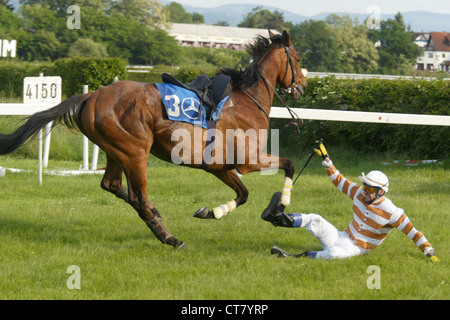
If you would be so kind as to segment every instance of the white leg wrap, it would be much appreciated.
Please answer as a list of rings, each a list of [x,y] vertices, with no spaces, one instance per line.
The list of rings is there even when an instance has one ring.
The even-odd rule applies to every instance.
[[[222,204],[221,206],[217,207],[212,210],[215,218],[218,219],[219,219],[236,209],[236,204],[235,200],[232,200],[232,201],[225,203],[227,204]]]
[[[291,178],[287,177],[286,176],[281,193],[282,192],[281,200],[281,204],[287,207],[290,204],[291,192],[293,185],[293,181]]]

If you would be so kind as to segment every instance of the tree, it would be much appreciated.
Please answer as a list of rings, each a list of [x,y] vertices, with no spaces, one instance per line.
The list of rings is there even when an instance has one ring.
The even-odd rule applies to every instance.
[[[302,57],[302,66],[314,71],[331,72],[372,73],[376,71],[378,67],[378,54],[373,42],[369,40],[365,27],[356,21],[352,21],[348,16],[340,16],[332,14],[324,21],[308,20],[298,25],[293,26],[290,30],[290,35],[294,44],[299,50]]]
[[[412,68],[416,60],[422,53],[421,49],[413,43],[413,34],[410,30],[406,30],[405,24],[403,20],[403,17],[400,12],[393,19],[389,19],[385,21],[381,21],[379,30],[372,30],[369,32],[369,36],[374,42],[379,41],[380,45],[378,49],[380,60],[379,58],[380,72],[383,73],[404,74],[408,68]]]
[[[229,26],[229,25],[228,21],[224,20],[218,20],[217,22],[212,25],[219,26]]]
[[[22,5],[20,11],[23,21],[23,31],[26,33],[20,37],[21,40],[18,45],[18,56],[28,60],[53,60],[65,55],[65,53],[67,46],[59,41],[57,35],[58,31],[62,28],[60,19],[58,19],[56,11],[51,9],[48,5],[35,4],[31,5]]]
[[[184,23],[193,24],[204,23],[204,19],[203,15],[200,14],[195,12],[191,14],[187,12],[186,11],[182,5],[176,2],[171,2],[171,3],[165,6],[164,9],[167,13],[171,22],[174,23]]]
[[[339,61],[339,68],[340,72],[353,73],[374,73],[378,68],[378,53],[374,43],[367,37],[366,26],[359,24],[357,20],[353,21],[348,15],[340,16],[333,14],[328,17],[326,21],[333,31],[333,36],[336,41],[337,47],[337,54]]]
[[[164,9],[168,14],[169,18],[172,23],[192,23],[192,16],[188,13],[187,13],[182,5],[176,2],[171,2],[170,4],[166,5]]]
[[[41,4],[37,3],[30,5],[22,5],[20,9],[20,14],[22,15],[24,22],[24,26],[27,31],[34,32],[41,30],[54,31],[59,22],[55,11],[46,4]]]
[[[17,43],[17,55],[19,59],[30,60],[53,60],[71,55],[120,57],[130,63],[148,64],[159,63],[178,63],[180,56],[179,48],[174,38],[169,36],[166,31],[161,29],[165,15],[158,15],[163,6],[156,0],[111,0],[107,1],[95,0],[77,0],[76,4],[82,7],[82,27],[78,29],[69,29],[66,24],[68,15],[67,10],[69,0],[21,0],[23,3],[18,14],[11,12],[4,6],[0,6],[0,35],[7,39],[21,39]]]
[[[148,26],[148,27],[153,29],[158,28],[163,25],[168,25],[168,19],[163,9],[162,5],[159,1],[155,0],[110,0],[109,13],[112,14],[118,14],[122,16],[127,19],[131,19],[139,22]]]
[[[290,31],[290,36],[293,43],[298,50],[302,59],[301,66],[313,71],[332,72],[339,72],[339,62],[337,44],[336,40],[333,34],[332,28],[323,21],[308,20],[292,27]]]
[[[181,49],[174,38],[168,35],[166,31],[159,29],[153,30],[143,30],[141,37],[136,37],[132,52],[133,56],[132,57],[131,62],[138,64],[154,65],[157,64],[171,65],[179,62],[181,55]]]
[[[203,15],[199,14],[200,13],[193,12],[192,15],[192,21],[195,25],[196,24],[204,23],[204,19]]]
[[[14,38],[17,33],[17,30],[22,28],[22,20],[15,14],[6,7],[7,6],[0,5],[0,39]]]
[[[69,47],[68,56],[69,57],[82,56],[80,57],[103,58],[109,57],[105,45],[96,42],[89,38],[85,39],[80,38],[76,41]]]
[[[291,24],[284,21],[283,13],[278,11],[274,11],[273,13],[266,9],[260,6],[253,8],[252,12],[249,12],[245,18],[242,22],[238,24],[238,27],[257,28],[269,28],[277,30],[282,31],[290,28]]]
[[[32,6],[39,5],[50,9],[56,13],[56,16],[61,17],[66,15],[66,11],[68,6],[72,5],[71,1],[67,0],[19,0],[20,4],[27,6]]]
[[[98,43],[102,43],[106,46],[109,57],[120,57],[133,64],[142,64],[165,63],[167,58],[168,63],[177,62],[177,42],[164,31],[158,28],[153,29],[133,19],[126,19],[122,13],[111,13],[108,15],[100,11],[93,9],[88,10],[83,10],[83,27],[78,31],[81,38],[89,38]],[[165,50],[168,48],[172,48],[172,50]]]
[[[20,42],[21,44],[18,48],[18,55],[22,57],[27,60],[34,61],[51,61],[55,60],[63,55],[64,48],[53,32],[44,30],[37,30],[32,36],[28,37],[22,37]]]
[[[9,5],[9,0],[0,0],[0,7],[2,7],[2,6],[11,11],[15,10],[14,9],[14,8],[10,3]]]

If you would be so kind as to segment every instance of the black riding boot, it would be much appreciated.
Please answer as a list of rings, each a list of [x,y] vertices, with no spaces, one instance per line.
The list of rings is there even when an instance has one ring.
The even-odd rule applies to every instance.
[[[271,200],[267,208],[262,212],[261,218],[266,221],[271,222],[274,226],[291,227],[299,227],[301,224],[301,214],[284,213],[285,206],[279,203],[281,198],[282,192],[278,192],[273,195]]]

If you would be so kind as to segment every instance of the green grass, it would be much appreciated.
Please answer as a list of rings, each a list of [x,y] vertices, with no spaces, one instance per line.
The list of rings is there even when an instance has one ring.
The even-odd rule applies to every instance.
[[[395,166],[382,166],[377,163],[339,161],[340,156],[334,156],[336,165],[350,180],[357,181],[357,175],[380,167],[391,179],[390,198],[408,214],[416,228],[424,233],[436,250],[441,261],[438,265],[430,263],[412,241],[398,230],[393,230],[382,246],[365,255],[341,260],[278,259],[270,255],[270,248],[275,244],[292,253],[320,249],[319,242],[304,229],[276,228],[259,218],[274,192],[281,190],[283,173],[264,177],[255,172],[242,178],[251,193],[247,203],[220,220],[200,220],[192,217],[193,212],[203,206],[214,207],[234,198],[234,193],[213,176],[202,171],[170,165],[151,158],[148,173],[149,198],[155,203],[170,231],[189,245],[190,249],[178,252],[158,241],[129,205],[100,188],[101,175],[66,177],[44,175],[43,184],[38,186],[37,161],[0,156],[0,166],[32,169],[32,173],[6,173],[0,180],[0,299],[131,299],[198,300],[247,299],[251,300],[344,299],[449,299],[449,239],[448,214],[450,187],[449,165]],[[334,188],[317,159],[313,159],[295,185],[289,212],[319,213],[341,230],[351,221],[351,200]],[[78,265],[81,271],[81,290],[70,290],[65,283],[70,275],[66,271],[69,265]],[[366,284],[369,276],[366,269],[372,265],[380,266],[381,289],[368,289]],[[52,168],[78,169],[80,162],[60,162],[49,160]],[[297,159],[296,168],[300,169],[306,159]]]

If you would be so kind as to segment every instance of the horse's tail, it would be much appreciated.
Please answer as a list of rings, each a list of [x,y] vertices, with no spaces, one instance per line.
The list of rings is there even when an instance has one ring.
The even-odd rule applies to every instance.
[[[42,128],[43,129],[48,123],[52,122],[52,128],[62,122],[68,127],[73,129],[77,127],[78,119],[84,105],[90,94],[84,94],[71,97],[54,107],[34,114],[25,119],[26,122],[14,132],[10,134],[0,134],[0,154],[2,155],[11,153],[22,145],[29,139],[34,139]]]

